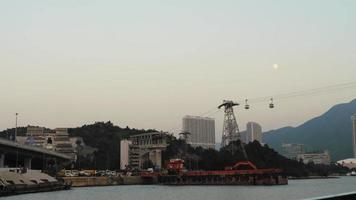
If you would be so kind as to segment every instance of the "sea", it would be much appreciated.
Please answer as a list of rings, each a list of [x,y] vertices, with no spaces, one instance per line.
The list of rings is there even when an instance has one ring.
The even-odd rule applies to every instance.
[[[345,193],[356,192],[356,177],[340,177],[342,178],[322,179],[296,180],[290,180],[289,185],[281,186],[172,186],[150,185],[117,186],[99,187],[72,188],[73,190],[42,193],[20,195],[0,198],[4,200],[91,200],[176,200],[291,200],[310,199],[325,196],[341,194]]]

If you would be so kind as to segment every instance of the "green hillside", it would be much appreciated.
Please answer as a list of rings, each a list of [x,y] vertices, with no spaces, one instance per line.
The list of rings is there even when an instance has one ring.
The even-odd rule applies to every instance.
[[[352,127],[351,116],[356,113],[356,100],[354,100],[349,103],[340,104],[333,107],[321,116],[312,119],[297,127],[286,127],[264,133],[263,138],[266,143],[271,147],[280,152],[281,152],[281,143],[300,143],[304,144],[307,150],[329,150],[333,161],[339,160],[352,157]]]

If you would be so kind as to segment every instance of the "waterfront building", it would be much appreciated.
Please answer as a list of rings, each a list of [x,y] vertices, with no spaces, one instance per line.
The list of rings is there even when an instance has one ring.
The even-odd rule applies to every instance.
[[[247,141],[246,143],[252,142],[256,140],[257,141],[262,144],[262,128],[258,123],[254,122],[248,122],[246,126],[246,131]]]
[[[282,155],[286,157],[287,158],[296,160],[298,155],[300,154],[304,154],[304,145],[302,144],[287,143],[283,143],[282,146]]]
[[[352,116],[353,132],[352,137],[353,151],[353,155],[355,159],[356,157],[356,114]]]
[[[167,146],[169,135],[163,132],[153,132],[149,133],[138,134],[131,136],[126,143],[124,142],[123,152],[124,156],[123,165],[127,165],[132,168],[141,169],[147,168],[150,164],[151,166],[159,170],[162,166],[162,152]],[[128,160],[125,160],[126,153],[128,156]],[[120,155],[121,157],[121,151]],[[121,146],[120,149],[121,150]]]
[[[187,143],[195,147],[211,148],[215,148],[215,121],[213,118],[194,116],[185,116],[182,121],[183,121],[182,126],[183,124],[182,131],[184,132],[188,132],[187,139]]]
[[[328,165],[332,162],[331,161],[330,155],[328,151],[324,151],[323,153],[310,153],[298,154],[297,156],[297,160],[302,161],[303,161],[304,164],[312,163],[317,164],[321,164]]]

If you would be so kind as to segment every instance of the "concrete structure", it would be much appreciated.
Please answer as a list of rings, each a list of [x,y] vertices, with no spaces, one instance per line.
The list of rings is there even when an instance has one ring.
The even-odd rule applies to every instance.
[[[43,127],[39,127],[29,126],[27,127],[26,140],[27,144],[38,147],[44,147],[45,142],[46,138],[45,136],[44,129]]]
[[[37,147],[43,148],[65,154],[73,158],[73,161],[75,158],[75,151],[71,141],[70,140],[67,128],[56,128],[54,131],[46,130],[42,127],[38,127],[28,126],[27,128],[27,132],[25,137],[18,137],[17,140],[19,143]]]
[[[41,183],[53,182],[57,182],[58,181],[54,178],[46,174],[42,173],[38,170],[28,170],[27,169],[25,173],[22,173],[20,169],[16,168],[2,168],[4,169],[0,169],[0,179],[2,183],[15,184],[22,185],[24,184],[29,185],[33,185]]]
[[[254,122],[248,122],[246,126],[247,141],[249,141],[245,143],[256,141],[255,140],[261,143],[262,145],[262,128],[258,123]]]
[[[130,145],[133,143],[129,140],[121,140],[120,143],[120,168],[121,170],[125,170],[129,165],[129,155]]]
[[[197,147],[199,146],[205,148],[215,148],[215,120],[211,118],[195,116],[185,116],[183,119],[183,126],[181,131],[191,133],[187,135],[187,143],[193,145],[191,146]]]
[[[337,163],[341,165],[350,169],[356,169],[356,159],[354,158],[350,158],[348,159],[337,161]]]
[[[145,166],[148,162],[152,164],[154,168],[160,169],[162,166],[161,152],[167,147],[167,143],[168,135],[162,132],[153,132],[151,133],[146,133],[134,135],[129,138],[129,142],[124,142],[123,153],[125,157],[127,152],[126,145],[128,145],[128,163],[131,168],[135,168],[139,169],[148,168]],[[124,157],[123,164],[125,165],[127,162]]]
[[[48,165],[50,165],[71,162],[71,157],[65,154],[64,154],[33,146],[21,144],[16,142],[4,139],[0,139],[0,168],[9,167],[18,167],[22,166],[26,168],[31,169],[34,165],[36,169],[46,169]]]
[[[352,138],[353,150],[354,158],[356,158],[356,115],[354,115],[352,116],[353,132]]]
[[[285,143],[284,143],[282,145],[283,152],[282,150],[282,155],[290,159],[292,159],[296,160],[298,155],[300,154],[304,154],[304,145],[302,144]]]
[[[52,138],[53,136],[53,141],[54,151],[65,154],[72,157],[74,160],[75,154],[74,147],[73,147],[69,137],[68,130],[67,128],[56,128],[54,134],[51,134]]]
[[[310,163],[319,164],[329,165],[331,163],[331,159],[328,151],[324,151],[323,153],[306,153],[297,155],[297,160],[301,160],[306,164]]]

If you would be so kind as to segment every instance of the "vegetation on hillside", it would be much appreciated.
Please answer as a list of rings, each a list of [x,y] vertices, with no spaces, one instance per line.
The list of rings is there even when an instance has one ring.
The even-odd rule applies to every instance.
[[[78,144],[79,155],[76,167],[86,169],[119,169],[120,157],[120,141],[130,135],[156,131],[154,130],[144,130],[132,129],[128,127],[124,128],[114,125],[110,122],[97,122],[93,124],[75,128],[70,128],[69,133],[71,137],[75,136],[83,138],[84,142],[94,153],[93,155],[88,155],[85,148],[79,147],[83,144]],[[163,165],[173,158],[180,158],[184,159],[186,168],[190,170],[221,170],[229,166],[233,166],[236,162],[245,160],[238,141],[234,142],[218,151],[213,149],[204,149],[200,147],[194,148],[187,144],[183,140],[172,137],[168,146],[162,155]],[[261,146],[257,141],[244,145],[248,156],[248,160],[252,161],[258,168],[282,168],[288,175],[297,177],[313,175],[325,176],[334,173],[346,173],[347,169],[334,165],[329,166],[309,164],[307,165],[297,161],[288,159],[280,155],[267,145]],[[8,138],[12,137],[15,131],[14,129],[9,129],[4,131],[0,132],[0,137]],[[18,135],[23,135],[27,132],[25,126],[18,128]]]
[[[201,170],[223,170],[225,167],[232,166],[238,162],[246,160],[241,150],[239,141],[234,142],[218,151],[212,149],[194,148],[187,144],[186,144],[184,140],[173,140],[163,153],[163,160],[166,164],[171,158],[180,158],[185,160],[185,165],[187,169],[194,170],[200,169]],[[288,159],[280,155],[275,151],[267,146],[261,146],[259,142],[256,141],[245,145],[245,149],[248,156],[248,160],[253,162],[258,168],[282,168],[286,174],[290,176],[299,177],[315,175],[318,176],[326,176],[335,173],[346,173],[348,170],[342,167],[334,165],[329,166],[310,164],[306,165],[298,161]]]
[[[352,125],[351,116],[356,113],[356,99],[348,103],[335,105],[325,113],[323,115],[314,118],[297,127],[286,127],[270,131],[263,134],[263,141],[269,144],[271,147],[279,152],[283,152],[281,147],[282,143],[297,143],[304,144],[306,151],[322,151],[327,150],[330,152],[331,158],[334,161],[353,157],[352,146]]]
[[[118,126],[114,126],[110,121],[108,122],[97,122],[93,124],[89,125],[85,125],[81,127],[76,128],[72,128],[68,129],[70,136],[75,136],[82,137],[85,144],[98,150],[93,155],[89,157],[85,156],[79,156],[78,159],[79,165],[76,165],[81,168],[92,169],[119,169],[120,159],[120,141],[125,138],[129,137],[129,135],[138,134],[142,133],[156,131],[154,130],[144,130],[132,129],[128,127],[124,128]]]

